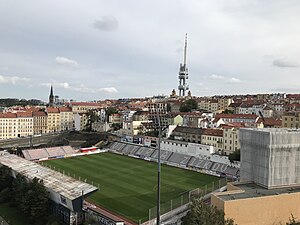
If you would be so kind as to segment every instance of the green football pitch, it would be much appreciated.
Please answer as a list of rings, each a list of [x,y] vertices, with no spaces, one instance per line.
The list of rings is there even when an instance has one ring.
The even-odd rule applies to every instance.
[[[88,183],[92,182],[96,187],[99,183],[100,190],[92,194],[89,198],[91,201],[107,209],[136,222],[140,221],[145,221],[148,217],[149,209],[155,207],[156,203],[157,183],[157,164],[155,163],[111,153],[102,153],[98,154],[65,159],[58,159],[43,162],[43,164],[64,172],[82,180],[86,179]],[[202,188],[206,185],[211,185],[212,182],[218,181],[218,178],[193,171],[162,165],[161,174],[161,203],[169,202],[173,199],[180,199],[180,195],[196,188]]]

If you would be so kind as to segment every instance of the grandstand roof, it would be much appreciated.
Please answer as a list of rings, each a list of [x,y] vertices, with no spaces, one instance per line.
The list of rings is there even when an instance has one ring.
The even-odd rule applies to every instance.
[[[83,195],[84,196],[96,191],[98,188],[96,187],[81,181],[79,181],[71,177],[67,176],[36,163],[27,160],[16,155],[9,154],[5,154],[0,156],[0,163],[10,168],[18,173],[23,175],[28,178],[31,179],[35,178],[42,179],[45,187],[52,190],[57,193],[71,200],[75,200]]]

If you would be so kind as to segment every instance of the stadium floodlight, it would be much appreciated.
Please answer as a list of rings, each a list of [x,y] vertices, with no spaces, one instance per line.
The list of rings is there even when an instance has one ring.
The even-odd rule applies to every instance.
[[[159,111],[160,111],[158,107],[156,110],[157,114],[158,126],[158,156],[157,179],[157,219],[156,224],[159,225],[160,225],[160,201],[161,177],[161,158],[160,160],[161,152],[160,146],[161,136],[161,125]]]

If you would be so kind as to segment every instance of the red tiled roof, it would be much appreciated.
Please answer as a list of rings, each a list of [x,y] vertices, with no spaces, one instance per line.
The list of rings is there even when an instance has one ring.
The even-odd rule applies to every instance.
[[[34,117],[37,116],[35,117],[40,116],[47,116],[47,114],[45,112],[41,111],[36,111],[38,112],[33,112],[33,115]]]
[[[222,124],[219,126],[225,129],[228,128],[241,128],[245,127],[245,124],[243,123],[233,122],[231,123],[226,124]]]
[[[15,118],[18,116],[14,113],[9,113],[11,112],[7,113],[0,113],[0,118]]]
[[[47,112],[50,113],[59,113],[59,109],[58,108],[48,107],[47,108]]]
[[[99,106],[100,108],[101,104],[93,102],[71,102],[70,105],[73,106]]]
[[[207,128],[208,129],[203,129],[203,133],[201,134],[206,135],[214,136],[223,137],[223,130],[219,129],[215,129]]]
[[[280,119],[270,118],[264,118],[264,122],[262,118],[259,118],[258,123],[262,123],[266,126],[280,126],[282,125],[282,121]]]
[[[17,117],[32,117],[32,112],[17,112],[16,115],[17,113]]]
[[[72,112],[72,109],[69,107],[60,107],[59,110],[61,112]]]
[[[216,113],[215,118],[238,118],[251,119],[255,119],[259,116],[252,114],[217,114]]]

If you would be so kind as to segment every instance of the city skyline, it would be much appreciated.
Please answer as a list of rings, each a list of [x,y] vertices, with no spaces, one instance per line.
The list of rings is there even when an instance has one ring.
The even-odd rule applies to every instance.
[[[189,36],[189,48],[187,58],[187,63],[189,70],[189,83],[192,94],[198,96],[229,94],[264,93],[279,92],[293,93],[300,92],[300,83],[297,78],[299,71],[299,50],[300,30],[298,25],[300,5],[298,1],[227,1],[176,1],[176,4],[170,1],[84,1],[46,1],[40,2],[31,0],[25,2],[5,1],[0,3],[0,24],[2,28],[2,40],[0,44],[0,97],[35,98],[47,101],[51,84],[54,88],[54,94],[63,98],[84,101],[111,98],[140,97],[161,94],[170,94],[173,88],[177,91],[179,65],[183,60],[184,36],[186,32]]]

